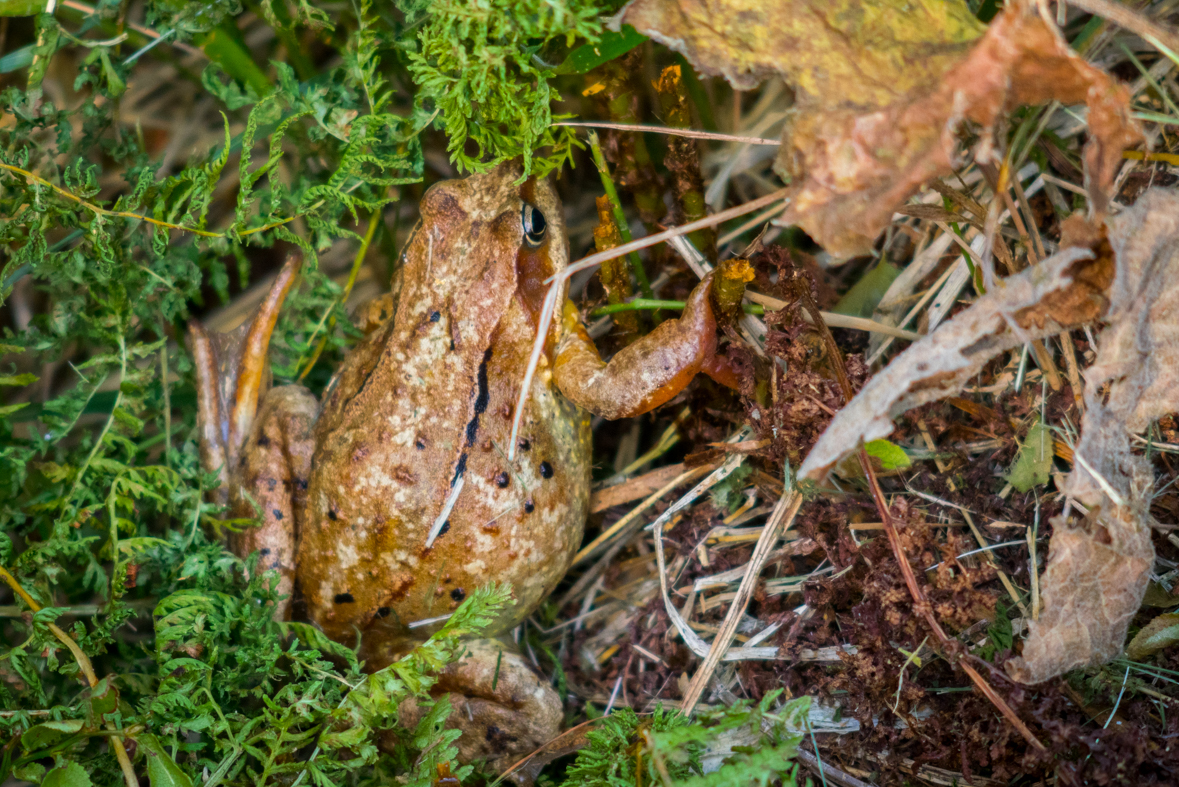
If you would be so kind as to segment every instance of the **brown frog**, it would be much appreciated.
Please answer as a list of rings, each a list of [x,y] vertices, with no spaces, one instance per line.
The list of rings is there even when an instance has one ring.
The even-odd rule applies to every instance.
[[[428,635],[475,589],[492,581],[510,583],[515,602],[487,633],[494,637],[518,625],[555,589],[580,544],[589,500],[591,448],[587,409],[614,419],[646,412],[675,396],[699,370],[731,386],[734,377],[716,353],[716,332],[707,279],[694,290],[683,314],[603,363],[570,304],[553,324],[523,414],[513,462],[507,459],[513,416],[549,279],[569,263],[561,203],[549,182],[520,179],[519,166],[504,164],[489,172],[433,185],[421,199],[421,221],[412,234],[387,294],[367,309],[366,337],[349,353],[319,402],[302,386],[267,389],[267,345],[283,300],[298,275],[298,261],[287,262],[257,315],[233,342],[214,342],[196,322],[190,326],[199,395],[202,463],[222,476],[221,498],[237,516],[258,517],[262,524],[232,537],[231,548],[241,556],[260,550],[262,566],[278,571],[281,591],[331,638],[352,645],[360,635],[360,655],[369,670],[382,668]],[[440,688],[451,691],[462,759],[489,758],[500,768],[555,736],[563,714],[558,696],[515,654],[487,641],[470,644],[468,656],[441,677]]]

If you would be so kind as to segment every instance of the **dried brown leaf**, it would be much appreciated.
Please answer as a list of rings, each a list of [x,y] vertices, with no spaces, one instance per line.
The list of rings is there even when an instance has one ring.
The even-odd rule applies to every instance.
[[[1016,680],[1034,684],[1081,665],[1103,663],[1121,652],[1130,620],[1142,604],[1154,558],[1149,509],[1154,475],[1148,461],[1131,453],[1130,433],[1142,430],[1154,419],[1179,407],[1179,193],[1154,188],[1144,193],[1132,208],[1107,221],[1109,241],[1118,263],[1110,292],[1109,326],[1101,333],[1096,361],[1086,372],[1086,411],[1076,452],[1077,462],[1065,485],[1065,493],[1088,508],[1090,514],[1076,525],[1063,516],[1054,518],[1049,560],[1041,581],[1044,611],[1038,621],[1031,621],[1022,659],[1013,659],[1005,666]]]
[[[1034,339],[1058,333],[1064,327],[1092,319],[1104,306],[1102,294],[1092,286],[1095,269],[1108,268],[1108,262],[1085,249],[1069,248],[1008,279],[969,308],[900,354],[891,364],[868,381],[857,396],[835,416],[800,468],[800,477],[817,480],[861,443],[886,437],[893,429],[893,418],[921,404],[953,396],[995,355]],[[1057,301],[1058,307],[1050,310],[1041,307],[1047,301]]]
[[[968,121],[983,128],[981,147],[988,150],[996,143],[990,130],[1014,107],[1052,102],[1088,105],[1089,141],[1084,153],[1092,209],[1103,216],[1122,150],[1142,137],[1129,112],[1129,91],[1076,55],[1055,29],[1024,0],[1009,3],[983,33],[963,2],[911,3],[900,0],[632,0],[615,19],[615,24],[627,23],[685,55],[701,72],[725,76],[735,87],[750,88],[766,76],[779,75],[795,86],[796,97],[775,169],[794,184],[790,203],[780,222],[799,224],[833,255],[850,255],[867,251],[899,205],[925,183],[951,171],[960,151],[959,132]]]

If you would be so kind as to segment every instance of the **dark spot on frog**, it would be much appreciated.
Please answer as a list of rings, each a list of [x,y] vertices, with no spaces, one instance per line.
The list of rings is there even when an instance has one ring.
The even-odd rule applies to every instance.
[[[547,461],[543,461],[540,463],[539,470],[542,478],[547,479],[552,478],[554,472],[551,464]]]
[[[284,517],[282,511],[276,508],[271,511],[275,519],[279,521],[282,521]]]
[[[309,483],[307,479],[297,479],[296,484],[300,491],[305,491],[308,489]]]
[[[267,486],[269,490],[274,490],[277,485],[277,480],[273,478],[266,479]]]
[[[527,439],[522,439],[519,443],[519,448],[523,451],[529,451],[531,448],[531,442]]]
[[[272,550],[269,548],[262,548],[260,551],[260,555],[264,557],[270,555]]]
[[[523,506],[525,513],[532,513],[535,508],[534,502],[530,499],[525,501]]]
[[[507,472],[501,471],[495,478],[496,485],[500,488],[506,488],[511,481]]]
[[[441,314],[438,310],[430,312],[429,319],[431,323],[435,323],[440,320]]]
[[[499,727],[493,724],[488,726],[485,738],[496,750],[503,750],[511,743],[515,742],[517,738],[500,729]]]
[[[455,342],[453,338],[451,338],[449,349],[452,352],[454,352],[456,348]]]
[[[377,617],[383,618],[388,617],[391,613],[391,608],[383,606],[379,607],[376,613]]]
[[[448,518],[443,524],[440,530],[439,529],[438,538],[444,535],[450,530],[450,521]]]
[[[426,446],[425,439],[419,436],[415,441],[415,448],[418,450],[424,450]]]
[[[257,442],[257,446],[264,448],[269,447],[271,443],[270,438],[264,433],[259,435]]]
[[[346,592],[335,595],[334,600],[336,604],[350,603],[354,603],[354,599],[351,593]]]
[[[460,602],[464,600],[466,596],[465,591],[461,588],[454,588],[450,593],[451,598],[456,602]]]
[[[328,516],[330,520],[334,521],[338,521],[338,516],[335,510],[330,507],[328,511]]]

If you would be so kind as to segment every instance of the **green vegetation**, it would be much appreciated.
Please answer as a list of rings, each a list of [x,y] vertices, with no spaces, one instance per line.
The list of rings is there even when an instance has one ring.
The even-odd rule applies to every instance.
[[[451,705],[438,700],[415,729],[397,728],[397,706],[410,695],[425,699],[436,675],[509,597],[507,587],[474,592],[440,632],[396,664],[367,676],[353,653],[307,624],[274,622],[275,576],[227,552],[219,537],[251,522],[229,521],[203,496],[218,482],[198,466],[191,359],[181,338],[192,310],[222,302],[248,284],[259,253],[293,243],[305,254],[304,286],[289,299],[275,335],[274,372],[280,382],[314,371],[308,382],[322,387],[332,360],[357,337],[342,309],[342,288],[318,270],[318,255],[339,239],[359,240],[424,172],[423,135],[444,129],[448,152],[459,171],[477,171],[514,157],[542,176],[568,163],[577,141],[570,129],[551,126],[555,75],[583,73],[645,40],[632,31],[602,36],[602,7],[590,2],[400,2],[397,9],[379,4],[246,3],[270,26],[281,49],[268,65],[255,61],[238,28],[239,3],[157,0],[143,20],[163,38],[123,29],[118,4],[102,3],[88,16],[71,7],[34,16],[33,40],[0,63],[10,82],[0,95],[1,306],[15,297],[52,304],[0,338],[0,382],[9,403],[0,408],[0,568],[16,603],[0,622],[0,782],[15,777],[55,787],[123,783],[131,769],[159,787],[265,784],[431,784],[441,772],[468,780],[473,768],[454,762],[456,732],[442,729]],[[634,783],[628,757],[646,751],[647,784],[662,770],[689,784],[727,785],[754,771],[792,783],[794,739],[770,711],[776,692],[756,707],[702,714],[698,722],[658,710],[650,717],[623,710],[601,721],[565,782]],[[197,47],[208,61],[202,73],[177,72],[219,105],[225,136],[212,150],[183,151],[188,163],[168,166],[136,125],[120,121],[120,101],[152,64],[175,64],[174,44]],[[68,53],[78,62],[76,110],[56,105],[45,83],[54,59]],[[719,734],[741,728],[751,748],[726,749],[706,776],[700,764]],[[34,14],[41,4],[5,3],[0,15]],[[334,50],[313,60],[299,43],[310,40]]]

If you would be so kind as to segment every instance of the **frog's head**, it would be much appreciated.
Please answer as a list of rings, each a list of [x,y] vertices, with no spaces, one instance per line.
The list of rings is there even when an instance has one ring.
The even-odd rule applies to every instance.
[[[461,300],[489,314],[501,311],[490,302],[497,295],[519,292],[530,311],[537,313],[548,289],[545,280],[568,265],[568,246],[562,205],[555,189],[547,179],[523,178],[519,162],[505,162],[490,170],[461,179],[438,182],[428,189],[420,204],[421,222],[407,245],[406,266],[423,265],[423,279],[429,279],[437,294],[446,289],[454,300]]]

